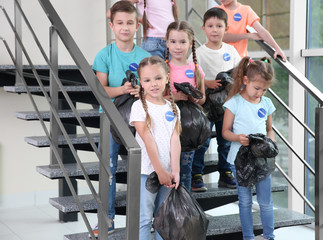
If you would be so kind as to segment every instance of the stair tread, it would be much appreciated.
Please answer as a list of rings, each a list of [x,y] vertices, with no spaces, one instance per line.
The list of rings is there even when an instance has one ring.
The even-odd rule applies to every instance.
[[[209,226],[207,232],[207,237],[214,236],[220,236],[218,235],[237,233],[241,232],[241,226],[239,214],[231,214],[233,215],[216,216],[212,217],[208,217],[209,221]],[[315,218],[310,216],[294,212],[290,210],[283,208],[274,209],[274,225],[275,229],[282,227],[287,227],[292,226],[309,224],[315,221]],[[89,240],[88,232],[84,232],[86,233],[81,233],[66,235],[64,237],[65,240]],[[125,228],[118,228],[115,232],[109,235],[109,240],[114,240],[125,239]],[[253,218],[254,230],[261,230],[262,226],[259,212],[253,212]]]
[[[20,119],[27,120],[38,120],[38,116],[36,112],[34,111],[22,111],[20,112],[15,112],[15,116]],[[100,117],[99,109],[84,109],[82,110],[78,110],[78,112],[81,118],[86,117]],[[75,118],[73,111],[69,110],[59,110],[58,113],[60,118]],[[41,117],[45,120],[49,120],[50,116],[50,112],[48,111],[40,111]]]
[[[193,192],[192,195],[197,201],[205,199],[211,200],[219,197],[237,196],[237,189],[219,188],[217,183],[207,183],[208,191],[204,192]],[[79,210],[72,196],[68,196],[66,197],[62,197],[50,198],[49,203],[59,210],[65,213],[78,212]],[[97,210],[97,204],[92,195],[90,194],[86,194],[84,195],[79,195],[80,201],[85,211],[93,211]],[[126,207],[126,191],[121,191],[117,192],[116,203],[115,207]],[[277,183],[272,185],[272,191],[275,192],[283,191],[287,190],[287,185]]]
[[[85,85],[76,85],[74,86],[64,86],[64,89],[69,92],[92,92],[89,86]],[[8,92],[17,93],[26,93],[27,91],[25,87],[23,86],[4,86],[4,90]],[[41,88],[38,86],[28,86],[28,89],[33,93],[38,92],[42,92]],[[49,86],[46,86],[44,87],[47,92],[49,92],[50,88]],[[59,91],[61,92],[60,88]]]

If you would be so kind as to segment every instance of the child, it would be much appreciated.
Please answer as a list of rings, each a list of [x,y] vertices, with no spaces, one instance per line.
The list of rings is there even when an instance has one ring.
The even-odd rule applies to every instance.
[[[171,86],[175,101],[179,101],[181,100],[194,102],[197,104],[201,105],[205,102],[204,73],[200,66],[197,65],[195,49],[194,33],[192,28],[186,21],[177,21],[170,24],[167,29],[166,38],[167,47],[166,60],[168,63],[170,70],[170,76]],[[181,152],[181,170],[180,172],[181,182],[190,192],[191,182],[191,177],[192,163],[195,151]],[[175,81],[176,83],[189,82],[203,93],[203,99],[196,99],[181,92],[177,92],[174,86]],[[187,60],[189,48],[192,48],[193,62]],[[168,57],[169,53],[172,57],[169,61]]]
[[[96,56],[93,64],[93,68],[96,72],[97,77],[112,100],[116,97],[125,94],[139,95],[139,87],[133,89],[130,82],[128,82],[121,86],[126,70],[131,69],[137,76],[136,72],[139,62],[144,58],[150,56],[150,54],[134,44],[133,39],[136,32],[139,26],[136,8],[129,1],[121,1],[114,4],[111,9],[111,22],[108,23],[115,36],[115,42],[102,49]],[[109,218],[113,226],[108,229],[110,233],[114,231],[114,224],[113,220],[115,216],[115,210],[114,206],[116,190],[116,180],[115,176],[118,162],[118,153],[121,146],[115,142],[110,133],[110,170],[113,176],[109,186]],[[98,234],[98,230],[96,225],[93,232],[97,236]]]
[[[165,38],[167,26],[172,22],[178,20],[178,11],[177,4],[176,0],[127,0],[137,5],[139,12],[143,18],[139,19],[143,26],[143,36],[144,38],[141,47],[153,55],[156,55],[164,59],[165,59],[166,49],[166,43]],[[110,18],[110,14],[108,10],[107,17]]]
[[[273,69],[270,63],[269,59],[265,58],[260,61],[254,61],[248,57],[244,57],[234,73],[234,84],[224,105],[225,109],[222,134],[225,139],[232,142],[228,156],[228,161],[231,165],[235,175],[234,161],[241,145],[245,146],[249,145],[249,141],[247,135],[255,133],[261,133],[269,136],[275,142],[275,136],[272,127],[272,113],[276,110],[270,99],[264,96],[267,90],[273,82]],[[256,184],[256,190],[257,198],[260,208],[260,214],[263,227],[263,232],[264,240],[274,240],[274,233],[273,205],[271,193],[271,174],[270,176]],[[243,236],[243,240],[249,240],[254,239],[252,213],[252,189],[247,187],[237,186],[239,202],[239,210]]]
[[[204,83],[207,88],[216,89],[221,85],[219,80],[215,80],[218,73],[220,72],[227,71],[237,66],[241,58],[233,46],[232,46],[221,41],[227,29],[227,15],[224,10],[217,8],[210,8],[204,15],[202,28],[207,38],[207,43],[197,48],[197,59],[200,66],[204,69],[205,75]],[[222,138],[222,131],[223,119],[216,122],[211,122],[211,130],[215,124],[218,149],[218,156],[219,160],[218,165],[218,170],[220,174],[220,178],[217,184],[221,187],[235,188],[236,184],[232,175],[230,164],[227,161],[227,157],[230,147],[230,142]],[[198,192],[206,191],[207,189],[203,181],[202,175],[203,173],[205,152],[207,151],[211,137],[202,145],[200,149],[196,150],[192,167],[192,179],[191,190]]]
[[[240,4],[237,0],[220,0],[222,4],[218,7],[225,10],[228,15],[228,25],[229,27],[227,32],[224,36],[223,41],[228,43],[234,46],[240,55],[242,57],[247,56],[247,39],[258,40],[263,40],[275,49],[274,58],[276,58],[279,54],[285,62],[286,61],[286,57],[284,53],[281,49],[268,31],[262,26],[256,13],[252,10],[250,6]],[[250,33],[246,30],[247,25],[254,28],[258,33]]]
[[[139,95],[140,99],[133,104],[130,117],[130,124],[136,128],[136,138],[142,150],[141,154],[141,181],[140,204],[140,240],[146,240],[151,239],[151,229],[153,213],[158,211],[159,207],[169,194],[171,188],[177,188],[179,184],[179,172],[180,168],[179,163],[181,149],[179,135],[181,130],[179,110],[174,102],[172,94],[170,96],[170,102],[164,99],[163,94],[166,87],[170,91],[169,72],[168,67],[164,60],[155,55],[151,57],[143,59],[139,64],[138,73],[141,83]],[[146,189],[145,184],[149,174],[154,171],[157,173],[159,181],[162,186],[157,193],[151,193]],[[156,240],[162,239],[160,235],[156,232]]]

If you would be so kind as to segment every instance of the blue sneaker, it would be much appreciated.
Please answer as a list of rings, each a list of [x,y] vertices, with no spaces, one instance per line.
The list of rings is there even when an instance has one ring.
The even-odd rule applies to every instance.
[[[203,181],[202,174],[196,174],[192,176],[191,187],[191,191],[194,192],[203,192],[207,191],[207,187],[206,187],[204,182]]]
[[[228,171],[226,172],[224,172],[220,174],[220,177],[218,182],[218,186],[221,187],[232,188],[232,189],[236,188],[236,184],[234,176],[233,177],[232,172]]]
[[[115,221],[111,220],[111,227],[108,228],[108,234],[110,234],[114,232],[115,231],[114,222]],[[98,224],[97,224],[92,228],[93,234],[96,236],[94,237],[98,237]],[[89,237],[91,237],[90,235],[89,233]]]

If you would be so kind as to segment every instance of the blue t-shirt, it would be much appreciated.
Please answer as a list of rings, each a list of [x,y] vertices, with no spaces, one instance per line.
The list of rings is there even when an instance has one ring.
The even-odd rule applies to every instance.
[[[108,87],[120,87],[123,80],[126,76],[125,72],[130,69],[136,76],[138,79],[137,70],[138,66],[141,60],[146,57],[150,57],[151,54],[134,44],[134,49],[130,52],[124,52],[120,51],[114,42],[104,48],[98,52],[96,56],[92,67],[94,71],[96,71],[108,74]],[[111,100],[114,101],[114,99]],[[101,106],[100,109],[101,112]]]
[[[240,94],[237,94],[224,103],[223,107],[229,109],[234,115],[234,119],[232,127],[232,132],[236,134],[244,134],[246,135],[258,133],[267,134],[266,127],[266,123],[268,116],[272,114],[276,109],[272,102],[269,98],[263,96],[258,104],[254,104],[249,102],[243,98]],[[229,163],[233,165],[238,151],[241,145],[240,142],[231,142],[231,145],[227,160]]]

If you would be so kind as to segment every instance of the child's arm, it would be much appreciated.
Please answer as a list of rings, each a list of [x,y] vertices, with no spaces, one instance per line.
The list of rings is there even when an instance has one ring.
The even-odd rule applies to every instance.
[[[130,82],[126,82],[123,86],[117,87],[109,87],[108,84],[108,77],[107,73],[99,72],[97,70],[96,75],[97,77],[100,82],[108,94],[110,98],[115,98],[115,97],[129,93],[132,95],[135,95],[137,98],[139,95],[139,86],[136,86],[136,88],[132,88],[131,84]]]
[[[216,89],[221,86],[222,86],[221,82],[220,84],[221,80],[206,80],[205,78],[204,82],[206,83],[204,83],[206,87],[212,89]]]
[[[175,128],[171,138],[171,147],[170,151],[171,151],[170,155],[171,161],[171,174],[173,182],[175,182],[175,188],[177,189],[178,186],[180,181],[179,173],[180,171],[180,159],[181,149],[180,138],[178,132]]]
[[[234,119],[234,115],[230,110],[226,108],[225,110],[223,122],[222,134],[223,138],[229,141],[234,142],[239,142],[244,146],[248,146],[249,144],[249,140],[245,134],[234,134],[232,131],[232,127]]]
[[[276,142],[275,137],[274,130],[273,132],[272,125],[272,115],[273,114],[269,115],[266,122],[266,126],[267,136],[272,140],[275,142]]]
[[[150,131],[147,127],[145,122],[137,121],[135,121],[134,124],[135,129],[142,139],[146,147],[147,151],[147,153],[156,173],[157,173],[160,184],[167,186],[171,186],[172,184],[171,180],[171,175],[166,171],[164,169],[161,164],[158,153],[158,151],[155,140]]]
[[[286,61],[286,57],[284,53],[273,38],[271,34],[261,25],[259,21],[255,21],[252,26],[257,32],[258,34],[261,38],[263,40],[266,42],[275,49],[274,58],[275,60],[278,54],[279,55],[280,55],[284,61]]]
[[[236,42],[245,39],[257,40],[261,40],[261,37],[256,33],[249,33],[251,32],[239,34],[231,33],[227,33],[227,31],[224,35],[223,40],[223,42],[229,43],[230,42]]]

